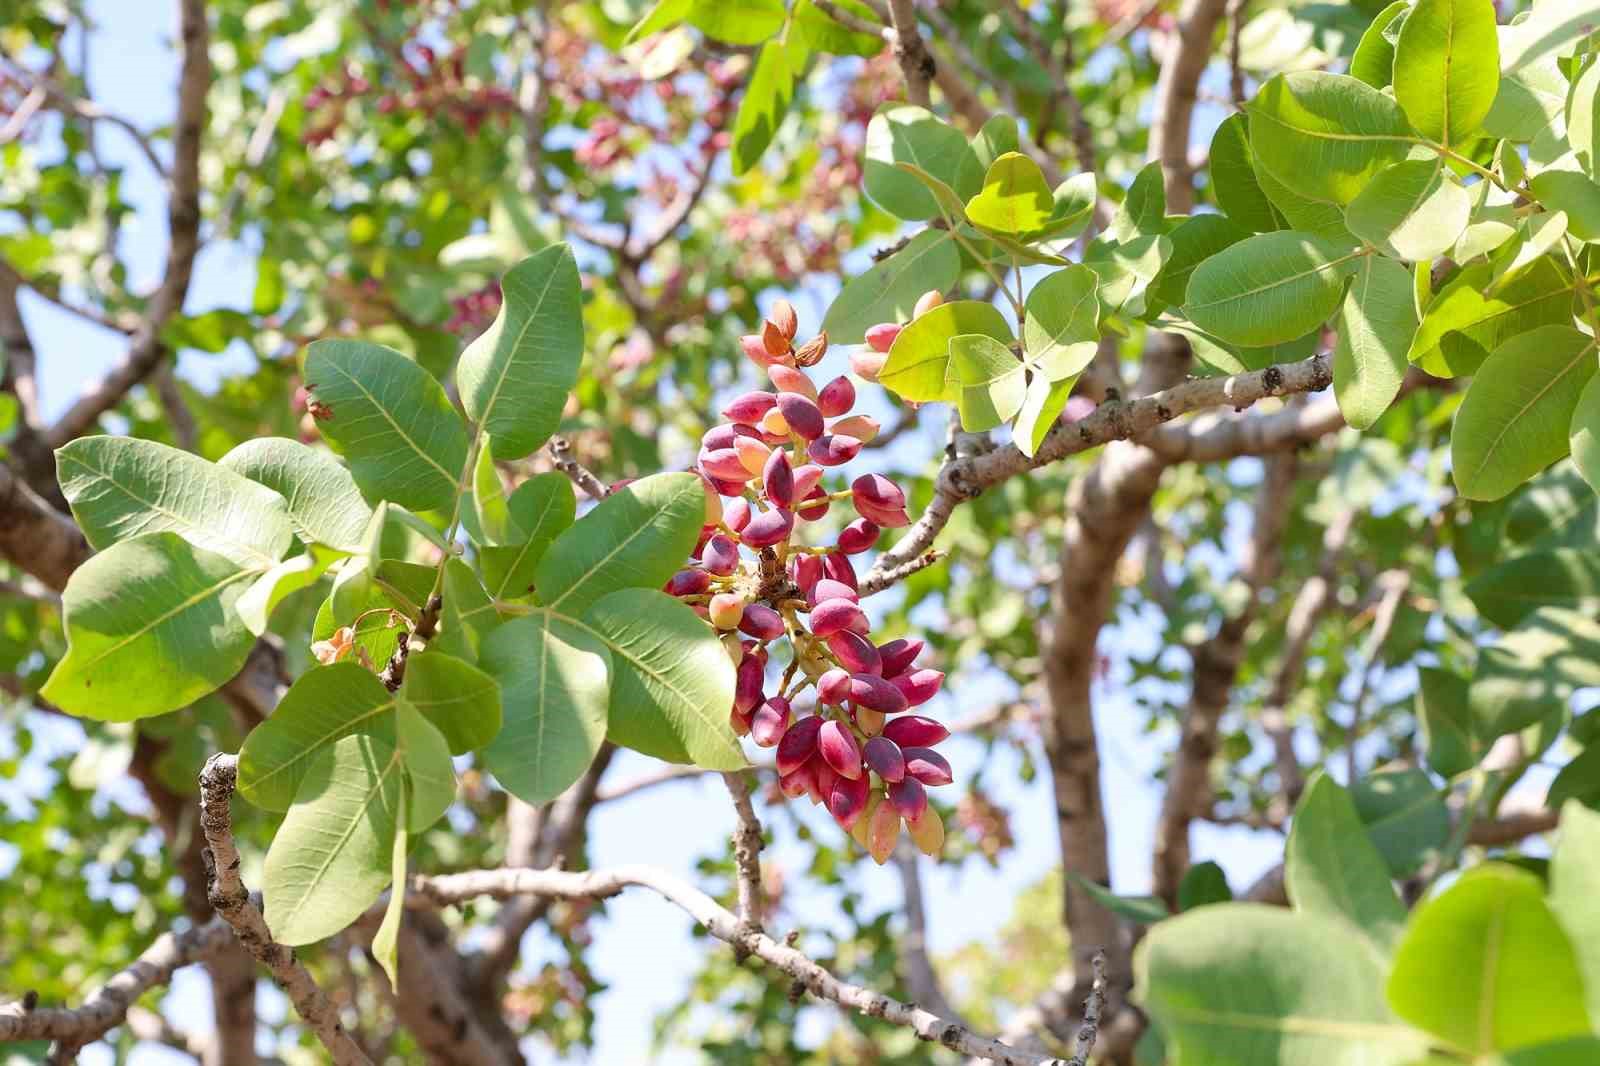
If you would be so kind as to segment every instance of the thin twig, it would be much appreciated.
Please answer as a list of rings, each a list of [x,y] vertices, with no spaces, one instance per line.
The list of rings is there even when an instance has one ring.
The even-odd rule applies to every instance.
[[[1075,1051],[1067,1066],[1086,1066],[1093,1052],[1105,1003],[1107,987],[1106,976],[1106,957],[1103,950],[1097,950],[1092,957],[1093,977],[1090,992],[1084,1003],[1083,1022],[1076,1036]]]
[[[742,930],[747,933],[760,932],[765,905],[759,857],[763,846],[761,824],[755,813],[751,800],[749,780],[743,771],[722,773],[737,816],[737,825],[733,837],[734,856],[738,874],[738,894],[737,911]]]
[[[570,440],[563,436],[555,436],[550,439],[548,446],[555,468],[569,478],[580,490],[593,499],[598,500],[604,499],[610,492],[601,481],[575,458]]]

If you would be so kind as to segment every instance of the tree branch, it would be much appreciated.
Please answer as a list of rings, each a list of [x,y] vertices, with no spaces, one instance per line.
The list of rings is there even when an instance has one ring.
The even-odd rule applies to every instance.
[[[573,455],[573,448],[569,439],[563,436],[555,436],[547,443],[554,467],[569,478],[576,487],[594,500],[604,499],[609,493],[607,487]]]
[[[893,31],[893,50],[902,70],[910,102],[925,108],[930,106],[929,84],[938,69],[921,36],[917,23],[915,0],[889,0],[889,10]]]
[[[934,1013],[951,1019],[961,1024],[966,1024],[947,998],[928,952],[925,906],[920,877],[920,854],[907,836],[898,841],[894,854],[894,860],[901,877],[907,927],[899,942],[899,949],[906,982],[914,1001],[925,1006]]]
[[[738,892],[737,913],[742,931],[748,934],[761,932],[765,903],[759,856],[763,847],[762,828],[751,801],[749,781],[743,771],[722,773],[737,816],[737,825],[733,835],[734,858],[738,873]]]
[[[1193,113],[1197,98],[1198,83],[1208,64],[1217,27],[1225,15],[1228,0],[1185,0],[1169,50],[1163,61],[1155,92],[1155,101],[1149,140],[1149,157],[1163,164],[1168,210],[1177,213],[1188,213],[1193,206],[1192,170],[1188,156]]]

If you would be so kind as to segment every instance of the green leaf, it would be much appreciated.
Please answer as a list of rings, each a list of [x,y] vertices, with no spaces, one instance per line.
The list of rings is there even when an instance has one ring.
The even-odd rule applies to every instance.
[[[1263,190],[1258,178],[1248,137],[1248,119],[1244,113],[1227,116],[1218,127],[1211,142],[1209,160],[1210,191],[1219,206],[1232,221],[1254,232],[1267,232],[1284,227],[1283,219]]]
[[[1409,270],[1394,261],[1370,255],[1363,260],[1340,309],[1333,367],[1333,383],[1340,410],[1348,424],[1358,429],[1368,429],[1386,411],[1398,393],[1408,368],[1407,353],[1418,324]]]
[[[1172,252],[1149,292],[1165,304],[1180,306],[1185,302],[1189,282],[1193,272],[1206,259],[1251,236],[1251,232],[1223,215],[1201,214],[1188,217],[1166,235],[1172,246]]]
[[[1224,871],[1216,862],[1208,861],[1193,865],[1184,875],[1179,885],[1177,899],[1179,910],[1184,913],[1203,906],[1232,901],[1233,896]]]
[[[501,624],[483,642],[480,663],[500,683],[506,725],[483,752],[484,763],[506,790],[532,806],[549,802],[582,776],[605,741],[613,658],[603,643],[586,627],[545,609]]]
[[[1568,142],[1587,175],[1592,178],[1600,176],[1600,159],[1596,155],[1596,147],[1600,142],[1600,107],[1596,106],[1600,91],[1600,65],[1591,62],[1575,80],[1564,104],[1564,113]]]
[[[457,781],[449,750],[444,736],[419,710],[411,706],[402,692],[396,706],[395,733],[399,755],[403,763],[407,787],[404,808],[406,812],[405,828],[411,832],[422,832],[437,822],[454,802]]]
[[[822,327],[835,344],[862,343],[866,329],[881,322],[899,322],[909,319],[918,298],[929,290],[949,290],[959,278],[960,256],[950,231],[929,229],[916,234],[907,244],[847,283],[828,309]]]
[[[542,446],[559,425],[561,412],[577,380],[583,353],[582,293],[575,258],[565,242],[545,248],[520,263],[501,279],[502,304],[491,327],[464,349],[456,368],[456,381],[465,413],[477,427],[489,434],[493,457],[501,460],[520,459]]]
[[[1378,13],[1361,37],[1351,58],[1349,74],[1380,91],[1393,81],[1395,48],[1386,31],[1396,18],[1409,10],[1408,0],[1396,0]]]
[[[283,277],[282,264],[278,259],[267,256],[260,256],[257,261],[256,283],[252,295],[252,313],[258,316],[271,315],[281,307],[286,291]]]
[[[976,194],[979,186],[967,176],[976,170],[970,146],[961,133],[922,108],[909,105],[887,105],[878,111],[869,124],[865,149],[864,181],[867,194],[879,207],[904,220],[917,221],[938,217],[939,207],[931,192],[915,177],[895,167],[895,163],[908,162],[951,186],[964,200]]]
[[[287,505],[278,493],[189,453],[156,442],[125,437],[87,436],[71,442],[57,451],[58,480],[89,545],[101,551],[141,534],[172,531],[199,548],[222,555],[241,567],[259,571],[272,567],[294,542]]]
[[[1471,499],[1490,500],[1499,499],[1570,451],[1569,428],[1580,397],[1597,368],[1595,340],[1569,326],[1545,326],[1513,338],[1495,349],[1479,370],[1457,414],[1451,436],[1452,473],[1458,492]]]
[[[255,639],[236,614],[233,606],[258,571],[244,570],[225,557],[193,546],[173,532],[161,532],[122,541],[91,557],[72,574],[62,597],[68,647],[39,694],[70,714],[107,721],[129,721],[178,709],[223,685],[242,668]]]
[[[424,653],[411,655],[407,662],[402,694],[408,706],[416,710],[442,734],[450,754],[459,755],[482,748],[496,738],[502,727],[502,694],[495,678],[481,668],[431,647]]]
[[[317,755],[341,739],[359,733],[394,740],[394,697],[371,671],[349,660],[308,669],[285,693],[271,716],[250,731],[239,753],[238,791],[256,807],[281,812],[289,808]]]
[[[1008,346],[984,334],[961,334],[950,339],[949,348],[952,369],[959,385],[958,408],[963,428],[970,432],[984,432],[1009,421],[1022,407],[1027,384],[1023,364]]]
[[[1383,168],[1403,160],[1416,141],[1397,102],[1355,78],[1318,72],[1281,74],[1265,84],[1248,106],[1251,144],[1257,163],[1307,198],[1348,205]]]
[[[1541,606],[1563,607],[1600,616],[1600,554],[1590,549],[1558,548],[1515,556],[1481,573],[1466,586],[1465,592],[1482,615],[1501,628],[1514,628]]]
[[[1093,173],[1081,173],[1063,181],[1052,191],[1052,209],[1051,218],[1039,236],[1058,241],[1072,238],[1080,234],[1095,209],[1098,194]]]
[[[1393,1020],[1381,996],[1382,969],[1378,956],[1341,921],[1257,904],[1229,903],[1204,907],[1151,928],[1140,957],[1146,1008],[1159,1025],[1172,1056],[1188,1066],[1400,1066],[1421,1053],[1424,1046],[1415,1034]]]
[[[1562,140],[1565,105],[1569,89],[1566,78],[1553,60],[1545,60],[1502,75],[1493,106],[1483,122],[1484,132],[1490,136],[1524,144],[1549,137],[1553,141]]]
[[[1033,286],[1026,299],[1022,333],[1023,348],[1029,365],[1052,383],[1076,376],[1092,361],[1098,348],[1099,326],[1098,276],[1087,267],[1076,265],[1049,274]]]
[[[370,498],[385,499],[416,510],[449,510],[454,504],[468,451],[467,429],[440,385],[425,369],[392,349],[356,340],[319,340],[308,348],[305,363],[306,387],[327,412],[318,425],[324,437],[349,460],[352,476]]]
[[[253,635],[260,637],[267,631],[270,618],[277,606],[291,594],[315,584],[338,556],[328,549],[314,548],[284,560],[260,575],[235,602],[234,609],[240,619]]]
[[[1146,294],[1149,284],[1158,277],[1172,253],[1172,244],[1165,235],[1150,234],[1123,244],[1109,243],[1102,239],[1094,241],[1086,251],[1083,263],[1095,272],[1100,281],[1099,299],[1107,315],[1142,315],[1146,308]]]
[[[1550,862],[1548,903],[1570,940],[1583,980],[1590,1019],[1600,1018],[1600,894],[1595,891],[1600,882],[1600,814],[1573,801],[1561,806],[1560,830]]]
[[[514,539],[514,544],[480,548],[480,560],[490,595],[498,600],[527,595],[533,586],[537,568],[547,549],[559,534],[573,525],[576,512],[576,498],[570,480],[564,475],[553,471],[535,475],[517,488],[508,502],[509,533]]]
[[[1569,445],[1574,464],[1587,482],[1596,492],[1600,492],[1600,378],[1591,378],[1580,395],[1570,423]]]
[[[1546,169],[1529,179],[1530,189],[1540,202],[1552,211],[1564,211],[1568,217],[1568,231],[1585,242],[1600,240],[1600,186],[1586,174],[1570,170]]]
[[[294,800],[268,851],[263,868],[264,917],[275,940],[291,947],[314,943],[346,928],[378,898],[391,879],[395,832],[401,820],[403,770],[399,753],[391,741],[367,735],[349,735],[321,750],[311,762]]]
[[[1528,18],[1518,23],[1505,27],[1500,40],[1502,72],[1509,74],[1547,57],[1568,55],[1600,25],[1600,0],[1540,0],[1534,7]]]
[[[1466,679],[1443,669],[1424,667],[1419,670],[1419,685],[1416,698],[1417,715],[1428,765],[1443,777],[1453,777],[1475,767],[1485,753],[1485,747],[1477,737],[1469,699],[1469,688]]]
[[[1407,356],[1412,363],[1437,376],[1471,375],[1481,366],[1488,353],[1510,339],[1544,325],[1569,324],[1572,318],[1572,287],[1552,259],[1542,259],[1505,286],[1491,293],[1486,292],[1491,274],[1489,264],[1481,263],[1463,269],[1435,295],[1429,304]],[[1460,344],[1453,350],[1448,346],[1452,333]]]
[[[950,338],[963,334],[982,334],[1007,344],[1012,338],[1010,326],[996,308],[980,301],[962,300],[941,304],[919,316],[900,331],[891,348],[888,359],[879,375],[879,383],[906,400],[925,402],[955,398],[949,351]]]
[[[782,30],[786,15],[783,0],[692,0],[687,21],[711,38],[732,45],[759,45]]]
[[[1264,168],[1257,166],[1257,179],[1260,187],[1275,209],[1285,221],[1285,225],[1279,227],[1316,235],[1340,244],[1349,245],[1359,243],[1346,227],[1343,208],[1337,203],[1309,199],[1280,181]]]
[[[1464,873],[1450,888],[1418,909],[1396,955],[1387,986],[1388,1000],[1395,1013],[1447,1043],[1475,1056],[1587,1034],[1589,1023],[1583,999],[1582,979],[1571,944],[1543,898],[1543,888],[1537,877],[1504,864],[1489,863]]]
[[[1480,654],[1470,694],[1477,735],[1485,741],[1535,725],[1550,716],[1564,717],[1572,693],[1579,688],[1600,685],[1600,626],[1583,615],[1560,607],[1540,607]]]
[[[1411,160],[1386,168],[1347,206],[1345,217],[1350,232],[1375,245],[1387,255],[1410,262],[1431,260],[1443,254],[1457,242],[1468,223],[1472,208],[1470,195],[1440,161]]]
[[[272,437],[245,441],[223,456],[217,465],[267,487],[287,501],[288,515],[295,528],[306,540],[347,552],[358,551],[372,513],[348,469],[325,452],[286,438]]]
[[[476,661],[481,637],[499,621],[492,601],[469,566],[459,559],[451,559],[446,563],[441,626],[431,645],[433,649],[470,662]]]
[[[812,51],[837,55],[851,55],[870,59],[885,48],[884,38],[847,28],[835,21],[811,0],[799,0],[794,9],[793,21]],[[834,0],[839,8],[872,24],[876,19],[872,9],[858,0]]]
[[[1152,896],[1118,896],[1109,889],[1074,872],[1068,871],[1068,877],[1100,905],[1117,916],[1140,925],[1155,925],[1171,916],[1168,907],[1160,898]]]
[[[991,116],[969,142],[972,154],[970,161],[971,166],[959,171],[956,176],[957,183],[965,187],[980,187],[986,174],[994,162],[1005,154],[1018,152],[1020,141],[1016,119],[1000,111]]]
[[[461,512],[462,526],[474,545],[506,544],[508,540],[509,515],[504,486],[495,462],[488,449],[480,448],[474,466],[470,501],[464,500]]]
[[[717,635],[691,608],[655,589],[626,589],[609,595],[592,607],[584,623],[610,650],[612,662],[608,736],[613,742],[668,761],[689,762],[710,770],[735,770],[747,764],[727,718],[734,696],[734,669]]]
[[[1503,1056],[1505,1066],[1588,1066],[1600,1060],[1600,1037],[1581,1036],[1566,1040],[1518,1049]]]
[[[1152,162],[1143,167],[1136,175],[1108,226],[1108,234],[1119,243],[1128,243],[1141,236],[1164,233],[1166,206],[1163,171],[1160,162]]]
[[[391,895],[382,920],[372,942],[372,954],[390,980],[391,992],[398,989],[398,933],[403,916],[407,877],[407,856],[409,835],[403,825],[396,829],[391,856]]]
[[[1053,381],[1042,373],[1035,373],[1030,381],[1013,430],[1013,441],[1023,454],[1032,458],[1058,420],[1078,379],[1077,374]]]
[[[1025,155],[1013,152],[1001,156],[988,168],[981,190],[966,202],[966,218],[982,229],[1001,234],[1020,236],[1039,231],[1049,222],[1053,209],[1052,193],[1038,165]]]
[[[732,131],[732,150],[730,158],[734,175],[741,176],[755,166],[775,135],[789,108],[797,85],[804,74],[810,55],[806,33],[788,33],[784,38],[771,40],[762,45],[755,67],[738,110]]]
[[[1397,877],[1408,876],[1431,854],[1446,843],[1450,830],[1450,813],[1437,788],[1423,771],[1415,769],[1374,772],[1356,782],[1349,793],[1373,843],[1388,864],[1391,874]]]
[[[1339,305],[1346,279],[1358,269],[1363,252],[1346,250],[1325,239],[1291,230],[1257,235],[1228,247],[1196,268],[1189,281],[1185,313],[1197,326],[1227,341],[1254,346],[1273,344],[1300,337],[1325,322]]]
[[[934,197],[939,206],[941,215],[951,223],[957,222],[965,217],[966,206],[950,185],[913,164],[908,162],[898,162],[894,166],[917,178]]]
[[[1347,792],[1325,774],[1318,771],[1310,781],[1295,810],[1286,851],[1284,872],[1286,892],[1296,910],[1346,920],[1357,934],[1366,938],[1384,955],[1390,955],[1403,933],[1408,911],[1393,887],[1385,860],[1370,839]]]
[[[1590,808],[1600,809],[1600,747],[1592,744],[1583,749],[1564,766],[1552,781],[1547,792],[1546,801],[1548,805],[1559,807],[1575,803]]]
[[[631,28],[622,43],[626,46],[676,25],[685,20],[694,6],[694,0],[658,0],[642,19]]]
[[[661,473],[636,481],[613,493],[555,539],[538,564],[536,582],[540,600],[549,607],[578,615],[607,593],[630,587],[659,588],[683,563],[693,549],[705,517],[705,491],[699,476],[686,473]]]
[[[1395,97],[1412,123],[1422,134],[1449,147],[1465,145],[1477,131],[1495,99],[1499,74],[1499,49],[1496,13],[1492,0],[1419,0],[1404,20],[1395,51],[1394,70]]]

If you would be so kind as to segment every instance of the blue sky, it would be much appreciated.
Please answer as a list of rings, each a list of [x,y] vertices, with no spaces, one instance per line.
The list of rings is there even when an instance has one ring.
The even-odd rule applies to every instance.
[[[563,1060],[531,1048],[531,1062],[647,1062],[652,1017],[682,1000],[706,945],[691,938],[688,917],[652,895],[629,893],[607,904],[605,916],[594,921],[590,964],[611,989],[599,998],[598,1045],[592,1055]],[[1012,810],[1016,846],[995,870],[975,860],[961,866],[926,864],[923,875],[935,953],[990,937],[1010,913],[1015,892],[1059,864],[1048,774],[1022,785],[1017,755],[1007,749],[984,774],[996,798]],[[722,786],[716,780],[672,785],[598,808],[591,822],[591,859],[596,866],[625,862],[655,863],[693,879],[696,857],[721,852],[733,822]],[[1151,835],[1160,798],[1149,777],[1175,736],[1142,732],[1146,714],[1123,695],[1115,676],[1096,693],[1106,806],[1112,817],[1113,886],[1122,893],[1148,890]],[[100,0],[89,5],[100,26],[90,46],[93,94],[144,126],[171,119],[173,69],[168,18],[150,19],[151,5]],[[122,352],[123,340],[30,297],[23,307],[39,353],[41,399],[48,417],[62,412],[85,381],[95,378]],[[123,236],[135,284],[150,286],[159,276],[165,249],[165,213],[158,181],[128,139],[116,130],[102,129],[101,151],[128,166],[125,189],[139,211]],[[247,307],[255,275],[253,252],[240,244],[211,241],[202,252],[187,306],[190,313],[220,306]],[[1196,832],[1195,859],[1221,861],[1237,890],[1282,857],[1276,836],[1202,826]],[[825,928],[837,920],[836,902],[809,891],[803,881],[806,849],[789,836],[766,854],[788,873],[787,911],[779,927]],[[944,718],[971,712],[1013,692],[1008,679],[988,675],[940,696],[932,711]],[[176,980],[165,1006],[181,1024],[192,1026],[210,1010],[200,974],[192,970]],[[859,890],[866,914],[899,906],[899,881],[892,873],[864,865]],[[249,356],[185,353],[179,373],[203,388]],[[1114,654],[1148,653],[1160,630],[1132,625],[1108,632],[1106,647]],[[957,739],[947,745],[959,783],[978,769],[980,745]],[[611,771],[616,781],[647,769],[652,762],[625,752]],[[75,748],[81,735],[71,725],[59,724],[43,747]],[[535,968],[551,954],[536,932],[527,943],[525,963]],[[263,1013],[280,1017],[284,1005],[274,991],[262,992]],[[678,1050],[654,1060],[671,1064],[700,1062],[693,1050]],[[160,1050],[135,1056],[135,1065],[182,1060]],[[83,1062],[99,1066],[112,1060],[103,1048],[84,1053]],[[833,1022],[833,1014],[819,1007],[809,1025],[819,1029]],[[931,430],[905,447],[930,448],[937,433]],[[809,818],[821,834],[838,833],[825,819]],[[37,776],[26,783],[33,792],[50,784]]]

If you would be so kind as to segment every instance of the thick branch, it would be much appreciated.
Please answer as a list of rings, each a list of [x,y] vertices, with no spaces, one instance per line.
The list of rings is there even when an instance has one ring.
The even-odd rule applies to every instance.
[[[737,825],[733,835],[734,856],[738,874],[738,895],[737,912],[741,927],[747,933],[761,931],[765,903],[759,855],[763,847],[762,828],[751,801],[749,780],[743,771],[722,773],[737,816]]]
[[[1163,164],[1168,210],[1186,214],[1193,206],[1192,170],[1188,158],[1193,112],[1196,104],[1198,83],[1210,60],[1213,40],[1227,7],[1227,0],[1186,0],[1162,66],[1155,93],[1155,107],[1149,138],[1149,157]]]
[[[889,0],[889,9],[893,30],[893,49],[905,79],[908,99],[914,104],[924,107],[930,106],[929,84],[937,69],[934,59],[928,51],[918,29],[915,0]]]

